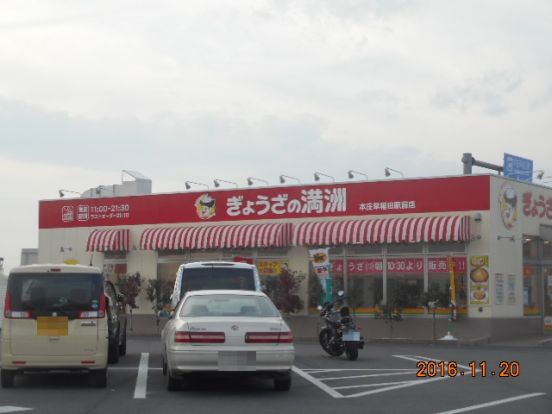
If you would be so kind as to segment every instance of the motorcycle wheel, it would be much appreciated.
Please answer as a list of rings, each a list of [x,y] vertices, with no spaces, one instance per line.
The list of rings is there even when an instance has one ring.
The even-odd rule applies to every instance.
[[[358,348],[359,346],[358,342],[346,342],[345,345],[345,351],[346,355],[349,360],[353,361],[358,359]]]
[[[342,355],[344,351],[343,346],[337,346],[330,344],[331,339],[332,337],[330,329],[325,328],[320,331],[319,336],[319,342],[321,346],[329,355],[334,356],[338,356]]]

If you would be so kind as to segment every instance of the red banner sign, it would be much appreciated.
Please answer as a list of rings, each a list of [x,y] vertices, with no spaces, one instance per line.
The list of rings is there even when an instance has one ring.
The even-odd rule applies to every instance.
[[[524,215],[530,217],[536,217],[543,218],[545,217],[552,220],[552,197],[546,197],[541,194],[534,194],[530,191],[523,193],[522,200],[523,206],[522,210]]]
[[[85,199],[42,200],[39,206],[39,229],[54,228],[87,227],[232,221],[249,220],[328,217],[441,212],[455,212],[477,210],[489,210],[490,176],[463,176],[456,177],[393,181],[322,184],[199,192]]]
[[[347,271],[348,275],[367,275],[382,274],[383,270],[383,259],[379,258],[375,259],[347,259]],[[388,273],[424,273],[423,258],[389,258],[387,261],[387,269]],[[428,258],[429,273],[449,273],[447,257],[441,257],[439,258]],[[452,257],[455,264],[457,273],[462,273],[466,272],[467,266],[467,259],[464,257]],[[331,272],[338,275],[343,274],[344,266],[344,261],[341,259],[331,260],[332,271]]]

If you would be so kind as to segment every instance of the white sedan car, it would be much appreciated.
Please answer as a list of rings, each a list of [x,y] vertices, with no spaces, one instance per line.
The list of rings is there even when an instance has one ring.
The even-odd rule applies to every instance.
[[[179,304],[162,332],[163,354],[163,373],[168,376],[168,391],[189,387],[191,374],[195,372],[217,372],[263,374],[273,377],[275,389],[285,391],[291,388],[291,370],[295,355],[292,333],[271,300],[262,292],[235,290],[205,290],[188,292]]]

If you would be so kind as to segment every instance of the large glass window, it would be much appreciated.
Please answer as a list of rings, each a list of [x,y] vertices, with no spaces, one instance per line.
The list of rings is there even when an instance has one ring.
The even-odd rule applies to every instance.
[[[536,316],[542,314],[543,302],[543,293],[542,289],[543,283],[543,276],[542,261],[545,248],[545,243],[538,237],[525,235],[523,238],[523,291],[524,316]]]
[[[400,258],[394,259],[388,258],[387,269],[387,303],[403,308],[407,308],[420,307],[424,305],[424,279],[423,258]]]
[[[176,273],[180,265],[184,263],[184,261],[180,262],[172,262],[158,263],[157,268],[157,278],[162,281],[169,284],[172,287],[176,278]]]
[[[107,279],[113,283],[116,283],[118,279],[124,277],[127,273],[127,269],[126,252],[104,252],[104,260],[103,271]]]
[[[428,246],[428,251],[431,253],[437,253],[458,252],[465,252],[466,248],[465,243],[429,243]]]
[[[433,301],[438,300],[437,307],[445,308],[449,306],[450,300],[450,272],[447,257],[430,257],[428,260],[428,286],[427,299]],[[461,313],[467,313],[467,259],[464,257],[455,257],[453,259],[455,266],[455,300],[457,308]]]
[[[552,317],[552,266],[544,266],[543,269],[543,274],[545,290],[544,301],[544,317]]]
[[[363,258],[347,257],[345,263],[347,274],[347,287],[349,300],[352,307],[367,311],[371,311],[371,309],[382,302],[383,298],[383,261],[381,257],[373,258]]]
[[[541,314],[542,304],[542,292],[541,288],[542,280],[540,276],[541,270],[540,266],[533,264],[526,264],[523,268],[523,290],[524,316],[535,316]]]
[[[418,253],[422,253],[423,249],[423,244],[419,243],[415,243],[411,244],[391,244],[387,245],[387,254],[401,254]]]

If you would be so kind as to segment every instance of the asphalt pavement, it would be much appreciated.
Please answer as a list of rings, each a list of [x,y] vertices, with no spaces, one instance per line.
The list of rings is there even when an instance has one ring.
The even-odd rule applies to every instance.
[[[35,374],[17,377],[14,389],[0,389],[0,414],[28,408],[33,413],[112,413],[131,410],[132,414],[175,411],[231,413],[255,412],[270,413],[292,413],[306,411],[320,413],[458,413],[462,412],[493,413],[526,412],[548,414],[552,412],[552,382],[550,375],[552,364],[552,347],[538,342],[544,338],[527,338],[523,341],[502,341],[483,345],[390,343],[368,343],[357,361],[349,361],[342,357],[331,357],[325,354],[315,342],[297,343],[292,389],[288,392],[274,391],[271,380],[257,377],[202,376],[197,378],[191,390],[172,392],[166,391],[166,380],[161,371],[160,341],[158,337],[129,337],[127,355],[109,369],[107,389],[93,389],[86,375],[62,373],[52,374]],[[457,366],[456,375],[448,369]],[[507,376],[500,377],[505,368]],[[501,368],[501,362],[508,364]]]

